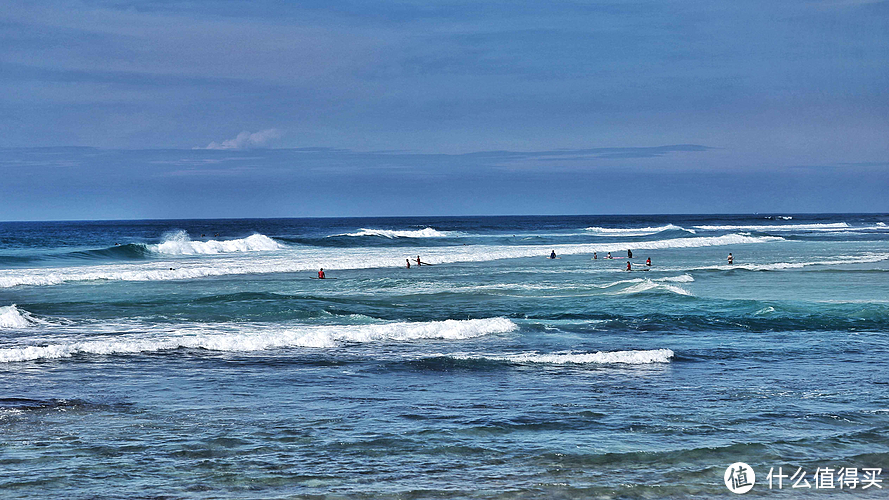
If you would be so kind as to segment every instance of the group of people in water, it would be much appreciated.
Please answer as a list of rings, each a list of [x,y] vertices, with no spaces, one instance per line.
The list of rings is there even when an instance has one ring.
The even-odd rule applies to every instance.
[[[649,268],[652,266],[650,257],[648,257],[645,262],[645,266]],[[554,249],[549,256],[550,259],[554,259],[558,258]],[[632,250],[628,249],[627,252],[627,259],[631,259],[633,258]],[[632,268],[630,261],[628,260],[626,270],[631,272]],[[612,252],[608,252],[605,259],[614,259],[611,253]],[[593,252],[593,260],[597,260],[598,258],[597,252]]]
[[[727,262],[729,265],[733,265],[733,257],[732,253],[728,253]],[[647,256],[645,263],[646,268],[650,268],[652,264],[651,263],[651,258]],[[550,259],[554,259],[558,258],[554,249],[549,256]],[[631,259],[633,258],[632,250],[628,249],[627,252],[627,259]],[[631,262],[627,260],[626,271],[631,271],[632,267]],[[611,252],[607,252],[605,259],[614,259]],[[593,260],[598,260],[597,252],[593,252]]]
[[[415,260],[417,266],[427,265],[428,266],[433,264],[422,262],[420,256],[418,255]],[[323,268],[321,268],[318,273],[318,279],[325,279],[326,277]],[[727,259],[728,265],[733,265],[733,257],[732,253],[729,253]],[[645,263],[646,268],[650,268],[652,265],[650,257],[647,257]],[[558,259],[555,251],[553,249],[548,259]],[[633,258],[632,250],[628,249],[627,252],[627,259],[631,259]],[[627,260],[626,271],[631,271],[632,269],[631,262]],[[407,258],[406,261],[406,268],[411,269],[411,259]],[[607,252],[605,259],[614,259],[611,252]],[[593,260],[598,260],[597,252],[593,252]]]

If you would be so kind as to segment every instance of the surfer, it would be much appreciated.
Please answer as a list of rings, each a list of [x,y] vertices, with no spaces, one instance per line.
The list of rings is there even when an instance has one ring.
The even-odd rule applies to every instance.
[[[627,264],[626,271],[631,271],[631,264],[629,260],[628,259]]]
[[[557,259],[556,254],[554,250],[551,253],[551,254],[549,258],[552,259],[556,259],[556,257]]]
[[[646,259],[646,261],[645,265],[650,267],[651,265],[651,261],[650,257]]]
[[[409,269],[411,268],[410,260],[408,259],[406,259],[406,268]]]
[[[318,273],[318,279],[325,279],[326,277],[323,268],[321,268]]]
[[[732,253],[729,253],[727,259],[728,266],[729,265],[733,265],[733,258]]]
[[[608,252],[606,258],[609,259],[613,259],[613,258],[610,252]]]
[[[593,255],[593,260],[597,260],[597,254],[595,251]]]
[[[632,252],[629,248],[627,251],[628,255],[628,258],[631,259],[632,257]]]
[[[424,265],[430,265],[430,264],[422,262],[421,261],[419,254],[416,259],[416,262],[418,266]]]

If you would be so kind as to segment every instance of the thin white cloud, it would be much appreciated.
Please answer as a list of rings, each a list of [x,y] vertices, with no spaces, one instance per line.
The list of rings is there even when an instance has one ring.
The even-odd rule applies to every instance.
[[[281,131],[273,128],[252,133],[248,131],[242,131],[234,139],[225,140],[220,143],[212,142],[205,147],[196,149],[206,149],[217,150],[248,149],[265,146],[270,141],[279,138],[283,135]]]

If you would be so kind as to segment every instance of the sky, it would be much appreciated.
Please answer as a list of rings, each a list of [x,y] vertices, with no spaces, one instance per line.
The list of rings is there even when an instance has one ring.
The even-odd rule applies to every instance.
[[[695,1],[691,0],[554,2],[433,0],[372,1],[42,1],[5,0],[0,16],[0,220],[417,215],[823,212],[889,212],[889,0]]]

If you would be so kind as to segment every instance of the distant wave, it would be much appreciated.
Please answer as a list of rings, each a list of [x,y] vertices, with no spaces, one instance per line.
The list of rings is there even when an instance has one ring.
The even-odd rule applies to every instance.
[[[708,225],[694,226],[696,230],[707,231],[746,231],[769,232],[806,231],[827,231],[831,232],[842,231],[862,231],[882,229],[886,227],[884,223],[878,223],[872,226],[852,226],[844,222],[838,223],[793,224],[753,225]]]
[[[603,236],[642,236],[655,234],[666,231],[684,231],[694,234],[695,231],[671,224],[663,226],[636,228],[616,228],[590,227],[584,228],[588,233]]]
[[[312,325],[276,326],[224,324],[210,325],[180,325],[171,330],[147,336],[143,334],[124,334],[113,337],[104,337],[100,340],[75,340],[52,343],[48,345],[32,345],[0,349],[0,362],[12,362],[45,359],[65,358],[80,354],[117,355],[164,351],[182,348],[204,349],[213,351],[246,352],[298,347],[313,348],[333,348],[354,343],[397,341],[413,341],[427,339],[458,340],[493,334],[508,333],[519,327],[507,318],[498,317],[485,319],[455,320],[410,323],[404,322],[381,324],[316,326]]]
[[[542,354],[536,352],[510,355],[479,355],[459,354],[449,356],[456,359],[476,359],[496,361],[505,361],[513,363],[578,364],[637,364],[668,363],[674,356],[674,352],[669,349],[657,349],[655,350],[604,351],[592,353],[561,352]]]
[[[372,229],[366,229],[362,228],[358,232],[333,235],[332,237],[346,236],[351,237],[383,237],[391,239],[398,238],[439,238],[451,236],[453,233],[439,231],[431,227],[427,227],[419,230],[394,230]]]
[[[219,241],[215,240],[203,241],[193,241],[184,230],[165,234],[162,242],[158,244],[147,245],[148,250],[156,254],[172,255],[204,255],[243,252],[250,252],[278,250],[285,247],[265,235],[256,234],[240,239]]]

